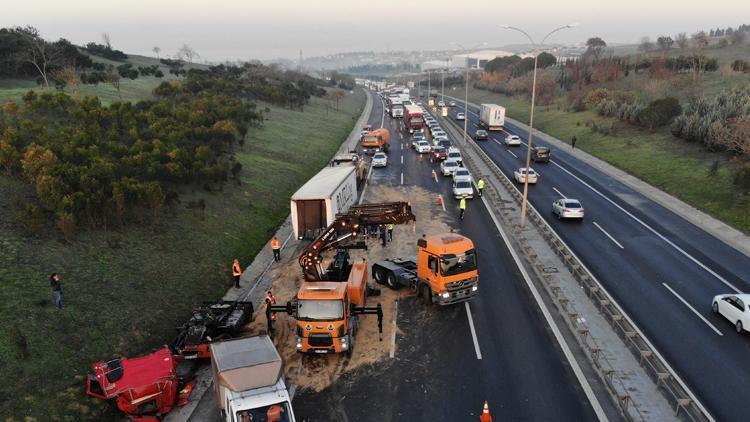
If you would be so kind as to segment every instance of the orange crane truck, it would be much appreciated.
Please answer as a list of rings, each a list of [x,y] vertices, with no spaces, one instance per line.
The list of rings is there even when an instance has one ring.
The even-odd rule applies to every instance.
[[[364,152],[369,155],[373,155],[377,152],[389,152],[390,132],[385,128],[380,128],[375,130],[365,133],[361,139],[360,143]]]
[[[377,283],[386,285],[393,289],[405,286],[413,288],[426,304],[448,305],[467,301],[478,292],[478,282],[477,255],[473,242],[467,237],[452,232],[424,237],[418,240],[418,254],[416,258],[412,257],[379,261],[372,265],[372,276]]]
[[[352,205],[347,212],[336,216],[336,220],[305,249],[298,260],[305,279],[294,300],[282,305],[270,305],[266,312],[284,312],[296,318],[296,350],[303,353],[351,353],[358,325],[358,316],[362,314],[377,314],[381,335],[383,314],[381,306],[367,307],[366,302],[369,290],[367,264],[364,259],[359,262],[350,262],[349,249],[366,249],[366,242],[358,240],[362,228],[375,225],[384,227],[388,224],[403,224],[416,219],[408,202]],[[335,248],[336,252],[332,259],[324,259],[322,253]]]

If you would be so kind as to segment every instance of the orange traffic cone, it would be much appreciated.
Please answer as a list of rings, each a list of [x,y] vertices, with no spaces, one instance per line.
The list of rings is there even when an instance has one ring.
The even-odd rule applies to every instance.
[[[443,206],[443,199],[441,194],[438,194],[437,201],[437,205],[439,206]]]
[[[484,403],[482,415],[480,417],[480,422],[492,422],[492,418],[489,410],[488,403],[486,400]]]

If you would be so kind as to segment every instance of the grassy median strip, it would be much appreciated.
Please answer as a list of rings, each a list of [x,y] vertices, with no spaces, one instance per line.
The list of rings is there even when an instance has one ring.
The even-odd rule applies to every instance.
[[[302,112],[271,107],[263,126],[250,130],[243,147],[235,156],[243,165],[239,183],[232,180],[209,192],[202,185],[180,195],[180,203],[165,208],[155,223],[152,216],[144,216],[142,224],[79,233],[71,243],[63,242],[51,223],[38,237],[30,236],[21,223],[18,207],[34,198],[33,188],[21,181],[0,175],[0,314],[0,375],[6,382],[0,385],[0,419],[5,421],[40,420],[99,420],[108,418],[111,411],[107,404],[84,397],[85,375],[93,361],[118,353],[133,356],[170,342],[174,334],[174,327],[188,318],[191,308],[203,300],[219,299],[230,285],[228,266],[236,256],[245,267],[266,243],[270,236],[289,213],[289,196],[324,165],[349,134],[364,105],[365,97],[360,89],[342,98],[337,111],[331,101],[314,97]],[[50,272],[61,272],[65,309],[54,308],[48,279]],[[0,99],[5,97],[0,87]]]
[[[672,136],[668,127],[650,131],[632,126],[612,118],[602,117],[591,111],[577,112],[567,112],[563,98],[548,106],[537,106],[535,116],[535,126],[540,130],[568,143],[574,134],[577,138],[577,147],[671,194],[685,202],[705,212],[746,233],[750,233],[750,197],[735,187],[733,180],[736,165],[727,153],[712,153],[697,145]],[[528,124],[530,105],[527,98],[512,97],[469,87],[469,101],[476,103],[496,103],[506,107],[508,116]],[[611,133],[595,132],[592,128],[593,123]],[[451,91],[452,96],[461,97],[456,91]]]

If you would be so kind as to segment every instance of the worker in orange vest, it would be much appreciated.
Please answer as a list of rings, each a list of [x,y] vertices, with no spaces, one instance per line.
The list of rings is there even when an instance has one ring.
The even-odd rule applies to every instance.
[[[232,272],[234,284],[235,289],[240,287],[240,279],[242,272],[242,270],[238,261],[238,259],[234,259],[232,266]]]
[[[271,312],[271,305],[276,305],[276,299],[272,292],[273,291],[268,290],[266,294],[265,301],[266,308],[265,310],[267,319],[268,329],[269,334],[274,330],[273,326],[273,322],[275,322],[276,318],[276,312]]]
[[[281,406],[279,405],[271,405],[267,411],[266,417],[268,422],[280,422],[282,419],[283,410]]]
[[[279,263],[280,259],[280,254],[281,244],[278,238],[274,236],[271,242],[271,247],[273,251],[274,261]]]

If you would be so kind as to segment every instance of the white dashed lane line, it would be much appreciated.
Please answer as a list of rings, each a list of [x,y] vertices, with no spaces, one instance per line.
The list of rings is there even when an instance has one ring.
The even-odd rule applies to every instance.
[[[624,247],[611,235],[600,226],[597,222],[593,222],[594,225],[613,242],[621,249],[624,249]]]
[[[668,290],[676,297],[706,324],[719,336],[723,336],[723,333],[720,331],[704,317],[691,305],[684,299],[675,291],[671,287],[665,283],[661,284]]]

